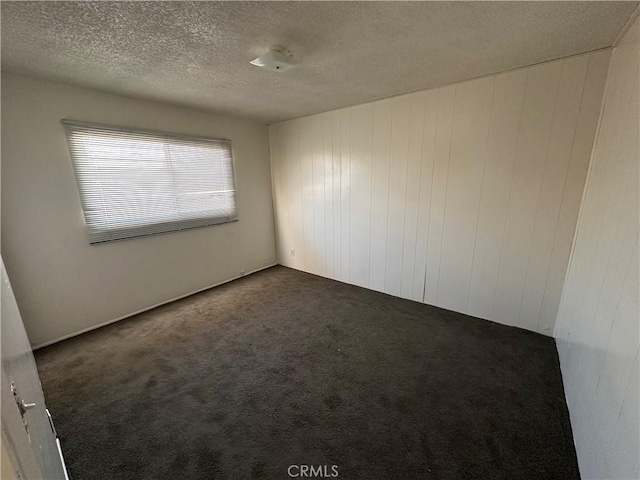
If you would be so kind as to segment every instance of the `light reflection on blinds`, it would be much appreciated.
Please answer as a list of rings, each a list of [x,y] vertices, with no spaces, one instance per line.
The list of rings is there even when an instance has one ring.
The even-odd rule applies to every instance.
[[[237,220],[231,141],[139,131],[128,131],[115,127],[101,126],[63,120],[89,233],[90,244],[224,223]]]

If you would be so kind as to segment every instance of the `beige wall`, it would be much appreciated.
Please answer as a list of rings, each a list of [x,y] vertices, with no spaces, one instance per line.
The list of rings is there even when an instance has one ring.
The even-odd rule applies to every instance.
[[[639,349],[640,297],[639,270],[639,197],[640,61],[640,25],[637,21],[613,53],[600,126],[583,201],[556,329],[557,343],[580,468],[583,479],[640,479],[639,462]]]
[[[207,113],[2,73],[2,253],[32,345],[39,345],[229,279],[276,262],[267,127],[239,119]],[[181,133],[230,138],[233,143],[239,222],[93,246],[88,243],[80,202],[64,133],[60,121],[64,118]]]
[[[284,265],[387,293],[552,335],[602,98],[610,51],[601,51],[492,76],[272,125],[270,131],[279,261]]]

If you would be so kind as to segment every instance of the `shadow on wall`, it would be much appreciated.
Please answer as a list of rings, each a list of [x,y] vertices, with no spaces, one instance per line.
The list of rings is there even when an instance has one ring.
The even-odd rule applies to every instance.
[[[637,478],[640,444],[640,423],[638,407],[640,403],[639,368],[639,360],[638,351],[631,357],[609,350],[582,343],[557,339],[556,341],[562,367],[564,388],[569,408],[574,438],[581,439],[577,449],[581,472],[595,472],[602,471],[602,463],[606,463],[611,478]],[[567,377],[566,373],[574,362],[580,362],[582,376],[574,375]],[[612,438],[625,438],[625,442],[611,442]]]

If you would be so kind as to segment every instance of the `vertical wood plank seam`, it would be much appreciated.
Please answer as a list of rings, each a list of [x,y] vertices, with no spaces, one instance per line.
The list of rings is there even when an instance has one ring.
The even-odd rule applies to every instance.
[[[406,162],[405,185],[404,199],[403,220],[403,225],[400,257],[401,261],[400,280],[400,291],[398,296],[402,298],[402,291],[404,275],[403,275],[405,267],[404,262],[404,258],[405,238],[407,223],[407,204],[408,190],[409,164],[410,160],[409,157],[411,144],[412,126],[412,109],[410,105],[408,112],[409,121],[408,126],[408,138],[406,146],[406,156],[405,154]]]
[[[607,237],[603,233],[606,218],[610,216],[608,214],[613,206],[611,204],[611,199],[614,194],[613,189],[607,189],[607,196],[602,217],[601,215],[598,235],[597,248],[598,252],[603,241],[603,237]],[[598,307],[604,286],[604,278],[600,285],[598,299],[590,323],[587,324],[587,337],[590,337],[593,330]],[[619,152],[622,147],[623,141],[629,133],[627,129],[618,143],[613,146],[615,150],[615,154],[610,157],[620,159]],[[607,180],[614,183],[617,168],[621,168],[623,172],[628,168],[632,168],[634,164],[630,161],[630,165],[626,167],[620,165],[616,165]],[[629,74],[621,88],[621,92],[629,92],[628,85],[631,81]],[[632,180],[636,178],[632,175],[628,175],[625,187],[625,198],[627,189]],[[605,275],[611,258],[611,251],[612,247],[610,246],[607,253],[607,264],[605,268]],[[628,110],[625,118],[622,124],[628,124],[629,119],[628,117],[633,115],[633,110]],[[593,284],[594,279],[590,279],[589,286]],[[622,215],[623,207],[621,207],[620,215]]]
[[[324,139],[324,120],[321,116],[322,121],[322,128],[319,129],[322,136],[322,149],[323,147],[322,156],[322,181],[321,183],[323,192],[322,193],[322,209],[324,214],[322,219],[323,233],[323,241],[324,245],[323,252],[323,275],[327,277],[327,252],[328,248],[327,241],[327,226],[326,217],[327,213],[326,190],[326,168],[325,161],[326,163],[325,155],[326,155]]]
[[[429,223],[431,222],[430,213],[433,207],[433,188],[435,173],[435,155],[439,122],[439,112],[440,100],[442,88],[437,90],[437,98],[435,115],[436,119],[434,138],[432,169],[431,185],[429,211]],[[427,249],[425,265],[425,277],[423,289],[423,299],[422,303],[426,303],[427,275],[429,268],[428,262],[429,242],[430,236],[428,232],[427,239]],[[430,225],[428,230],[430,233]]]
[[[327,218],[328,203],[326,197],[326,188],[324,200],[325,208],[325,272],[328,277],[327,266],[331,257],[331,271],[332,277],[334,276],[333,263],[333,241],[331,241],[332,250],[330,256],[328,250],[329,243],[328,238],[328,228],[329,222]],[[326,170],[327,154],[327,147],[328,141],[326,133],[327,127],[327,122],[330,126],[330,117],[328,114],[323,122],[323,127],[322,131],[323,135],[323,163],[325,170],[324,183],[326,187],[327,180]],[[333,238],[333,198],[331,198],[331,212],[329,216],[332,224],[331,235]],[[333,163],[332,161],[330,180],[332,186],[331,191],[333,197]],[[331,141],[331,159],[333,154],[333,146]]]
[[[507,203],[507,210],[504,217],[503,230],[501,238],[500,253],[498,259],[498,267],[495,280],[491,315],[493,317],[495,310],[495,304],[497,293],[497,283],[499,279],[503,253],[504,243],[506,232],[507,221],[509,217],[509,212],[511,209],[511,197],[513,189],[513,183],[521,140],[521,132],[522,120],[524,116],[524,111],[527,95],[527,90],[529,79],[530,69],[526,69],[525,83],[521,105],[521,113],[518,126],[516,146],[513,158],[511,179],[509,185],[509,189]]]
[[[370,162],[370,185],[369,208],[369,244],[368,275],[367,286],[371,288],[371,261],[372,239],[373,210],[373,189],[374,167],[373,160],[374,152],[373,147],[375,123],[375,103],[371,107],[371,149],[369,158]]]
[[[620,221],[624,211],[624,199],[626,199],[631,183],[638,179],[633,175],[625,175],[626,180],[625,189],[623,197],[623,204],[620,208],[620,212],[616,221],[615,228],[616,234],[620,225]],[[603,277],[599,290],[598,299],[591,320],[588,324],[590,338],[596,319],[596,317],[601,300],[605,279]],[[605,222],[603,217],[600,227],[597,246],[599,251],[602,243],[602,239],[606,236],[603,232]],[[604,218],[610,217],[609,213],[610,202],[613,192],[610,188],[607,198]],[[612,255],[613,245],[610,245],[607,254],[607,262],[604,271],[605,277],[608,270]],[[620,142],[616,145],[617,149],[621,148],[623,141],[630,132],[629,130],[626,130]],[[623,172],[634,167],[633,162],[629,160],[629,164],[625,169],[622,165]],[[626,281],[629,269],[628,266],[624,276]],[[627,124],[630,119],[626,118],[623,124]],[[610,328],[612,329],[615,318],[615,314]],[[619,154],[615,154],[613,158],[619,158]],[[611,182],[615,179],[612,173]],[[631,111],[629,111],[629,116],[631,115]],[[621,291],[618,293],[621,295]],[[616,310],[617,313],[617,305]]]
[[[287,199],[286,203],[287,209],[287,224],[289,239],[290,241],[292,240],[290,231],[291,219],[290,220],[291,214],[291,202],[289,198],[288,194],[290,190],[289,186],[289,182],[290,174],[288,177],[284,177],[288,179],[285,183],[286,183],[287,187],[285,190],[287,193]],[[291,249],[290,248],[290,243],[289,241],[289,245],[285,245],[284,253],[286,258],[287,253],[287,250]]]
[[[300,187],[299,185],[300,199],[300,209],[302,220],[302,245],[303,243],[302,265],[304,270],[308,271],[306,260],[306,248],[304,232],[305,219],[304,218],[304,207],[303,196],[302,189],[303,191],[302,172],[302,130],[299,126],[295,128],[298,146],[297,153],[298,157],[299,169]]]
[[[339,110],[337,116],[337,120],[340,139],[339,149],[340,161],[340,241],[340,280],[346,283],[345,266],[343,265],[344,257],[344,238],[346,234],[346,225],[344,221],[346,207],[342,200],[344,194],[346,197],[346,192],[344,192],[346,177],[345,173],[346,163],[345,139],[343,126],[344,118],[343,110]]]
[[[316,259],[317,248],[316,243],[315,208],[315,194],[314,167],[313,139],[309,138],[311,150],[309,151],[311,166],[311,191],[312,195],[311,208],[311,218],[313,246],[312,251],[313,256],[312,259],[312,263],[314,267],[315,272],[312,273],[318,273],[318,263]]]
[[[390,180],[390,176],[392,157],[392,151],[393,129],[393,114],[396,102],[395,98],[391,103],[390,125],[389,130],[388,164],[387,189],[387,217],[385,225],[385,246],[384,269],[384,291],[387,292],[387,270],[386,268],[388,252],[389,215],[389,209],[390,187],[391,182]]]
[[[621,415],[625,405],[624,401],[626,398],[632,382],[631,380],[633,373],[633,368],[631,368],[625,383],[625,391],[620,402],[620,406],[617,417],[617,424],[621,423],[620,422]],[[634,359],[632,365],[638,362],[638,357],[640,353],[640,348],[636,350],[636,354]],[[636,406],[631,407],[635,408]]]
[[[542,318],[545,300],[547,296],[549,279],[553,254],[556,247],[557,233],[563,205],[564,205],[567,185],[575,146],[575,141],[581,116],[583,112],[584,100],[584,93],[587,82],[589,70],[591,66],[592,55],[589,55],[588,60],[587,67],[584,75],[580,101],[580,105],[573,135],[571,143],[570,156],[565,175],[559,209],[555,224],[551,252],[546,268],[545,285],[544,283],[543,294],[536,324],[536,331],[540,332],[540,323]]]
[[[469,285],[464,313],[469,312],[469,304],[470,294],[473,277],[474,266],[477,242],[478,230],[479,224],[480,208],[482,204],[482,198],[485,174],[488,152],[489,142],[493,117],[495,98],[495,87],[497,75],[493,75],[492,90],[492,95],[489,119],[487,130],[487,135],[483,157],[483,162],[480,185],[480,197],[478,201],[478,206],[476,214],[475,234],[473,240],[473,250],[471,262],[471,269],[469,277]]]
[[[420,159],[419,165],[418,190],[417,216],[416,221],[416,229],[414,247],[414,259],[412,271],[412,284],[411,295],[413,300],[413,295],[415,283],[415,266],[417,262],[418,250],[418,239],[420,223],[420,210],[422,194],[422,169],[424,153],[424,132],[426,124],[425,120],[426,116],[426,106],[428,95],[424,95],[422,110],[422,116],[423,120],[422,125],[422,136],[419,159]]]
[[[348,193],[349,197],[349,207],[347,213],[347,223],[349,227],[349,234],[347,239],[348,255],[348,266],[347,268],[349,283],[351,283],[352,274],[351,269],[352,262],[351,249],[351,233],[352,229],[351,222],[351,211],[353,208],[352,189],[353,183],[352,160],[353,147],[352,142],[353,138],[352,131],[352,107],[345,110],[348,111],[349,117],[348,125],[349,137],[349,189]]]
[[[615,302],[616,306],[608,332],[605,351],[610,352],[608,348],[611,338],[615,322],[623,291],[629,276],[629,272],[638,266],[633,264],[628,264],[624,276],[621,286],[616,293],[617,298]],[[599,370],[595,390],[597,391],[602,375],[602,370]],[[637,249],[638,239],[640,232],[637,228],[634,245],[634,251]],[[601,290],[596,309],[597,310],[599,306],[602,293],[602,288]],[[608,358],[608,355],[605,356],[605,362]],[[608,271],[608,264],[607,269]]]
[[[338,261],[340,257],[340,242],[336,242],[336,224],[341,222],[336,222],[336,218],[340,219],[340,188],[338,188],[338,192],[336,194],[336,176],[338,176],[338,170],[336,167],[336,147],[340,144],[336,142],[335,133],[336,114],[332,112],[329,116],[329,123],[331,127],[330,133],[331,139],[331,181],[333,196],[331,200],[331,207],[333,210],[333,215],[331,219],[333,223],[332,234],[333,232],[333,278],[337,281],[340,277],[339,269],[340,265]],[[338,186],[342,187],[342,180],[339,176]],[[338,207],[336,211],[336,201],[338,203]],[[338,231],[338,235],[340,235],[340,231]]]
[[[456,105],[456,101],[458,85],[454,85],[454,95],[452,109],[452,119],[451,124],[449,148],[445,181],[445,189],[441,235],[440,247],[436,287],[436,292],[435,303],[439,305],[439,296],[440,274],[441,269],[444,234],[446,222],[446,209],[448,189],[448,185],[451,159],[451,153],[453,142],[453,136],[455,123]]]
[[[437,121],[438,100],[436,103],[436,110],[435,114],[436,120],[436,125],[433,134],[433,140],[431,154],[431,185],[430,184],[431,190],[429,193],[429,207],[427,210],[427,233],[426,231],[427,238],[426,247],[424,252],[425,266],[423,292],[423,297],[422,302],[425,303],[426,297],[426,277],[427,273],[428,251],[428,243],[431,226],[430,227],[431,219],[431,204],[433,185],[433,180],[435,168],[435,156],[437,133]],[[425,107],[425,118],[426,116],[426,105]]]
[[[606,99],[610,90],[610,76],[613,66],[616,53],[614,48],[610,59],[607,72],[604,90],[600,103],[600,110],[595,134],[588,164],[587,173],[582,192],[578,214],[572,238],[569,259],[561,292],[561,297],[560,302],[556,316],[556,325],[554,328],[554,338],[559,338],[560,333],[558,320],[562,316],[566,304],[565,287],[573,277],[573,265],[575,248],[579,232],[582,227],[583,208],[587,191],[592,179],[593,170],[601,129],[603,119],[606,107]],[[569,330],[565,333],[570,334],[571,330],[571,325],[569,325]],[[569,400],[565,393],[567,401]]]
[[[553,138],[553,134],[559,114],[558,109],[558,98],[565,68],[566,61],[562,60],[560,74],[558,79],[554,101],[553,114],[546,147],[541,179],[540,180],[540,185],[538,189],[535,214],[532,232],[529,241],[529,251],[527,257],[527,262],[524,274],[524,280],[522,290],[520,293],[520,304],[518,308],[517,321],[519,326],[521,323],[522,308],[529,270],[535,236],[536,227],[538,223],[540,215],[540,204],[544,183],[545,175],[549,162],[549,157],[551,142]]]
[[[343,279],[342,272],[342,201],[341,203],[342,195],[342,184],[343,186],[342,177],[342,127],[341,129],[342,117],[338,111],[334,116],[332,123],[337,123],[339,136],[337,144],[338,152],[338,156],[340,160],[339,176],[338,203],[338,219],[337,223],[339,227],[337,261],[338,266],[337,273],[337,277],[341,280]],[[332,138],[335,132],[335,124],[332,127]],[[334,218],[334,228],[336,222]],[[334,241],[335,239],[335,233],[334,235]],[[335,163],[335,156],[334,161]]]
[[[325,270],[325,275],[330,278],[328,269],[329,261],[329,243],[327,240],[329,236],[327,232],[329,231],[329,222],[327,219],[328,204],[327,206],[327,191],[326,187],[327,183],[327,121],[329,117],[327,114],[327,118],[322,118],[322,165],[324,169],[324,178],[322,183],[325,187],[324,194],[324,256],[325,262],[324,266]],[[331,176],[329,177],[331,180],[331,192],[333,195],[333,163],[331,163]],[[331,213],[329,216],[333,222],[333,198],[331,198]],[[333,258],[331,258],[331,274],[333,277]],[[331,257],[333,257],[333,242],[331,242]],[[331,233],[333,237],[333,228],[331,228]],[[333,154],[333,147],[331,150]]]
[[[348,255],[347,276],[348,274],[347,282],[351,282],[352,275],[351,274],[351,219],[352,197],[352,183],[353,179],[352,170],[352,153],[353,151],[352,138],[353,140],[351,124],[352,126],[352,108],[348,109],[349,114],[348,129],[348,136],[349,140],[348,144],[349,154],[349,207],[347,211],[347,220],[348,230],[347,243]]]

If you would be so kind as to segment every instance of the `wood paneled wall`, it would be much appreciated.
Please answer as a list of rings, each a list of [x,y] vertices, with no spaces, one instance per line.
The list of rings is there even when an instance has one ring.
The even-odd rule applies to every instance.
[[[640,315],[639,211],[640,131],[640,19],[634,25],[613,53],[599,132],[583,201],[556,329],[557,343],[580,468],[584,479],[640,479],[639,329]]]
[[[600,51],[452,85],[270,125],[270,139],[279,262],[283,265],[405,298],[552,335],[601,104],[610,51]]]

